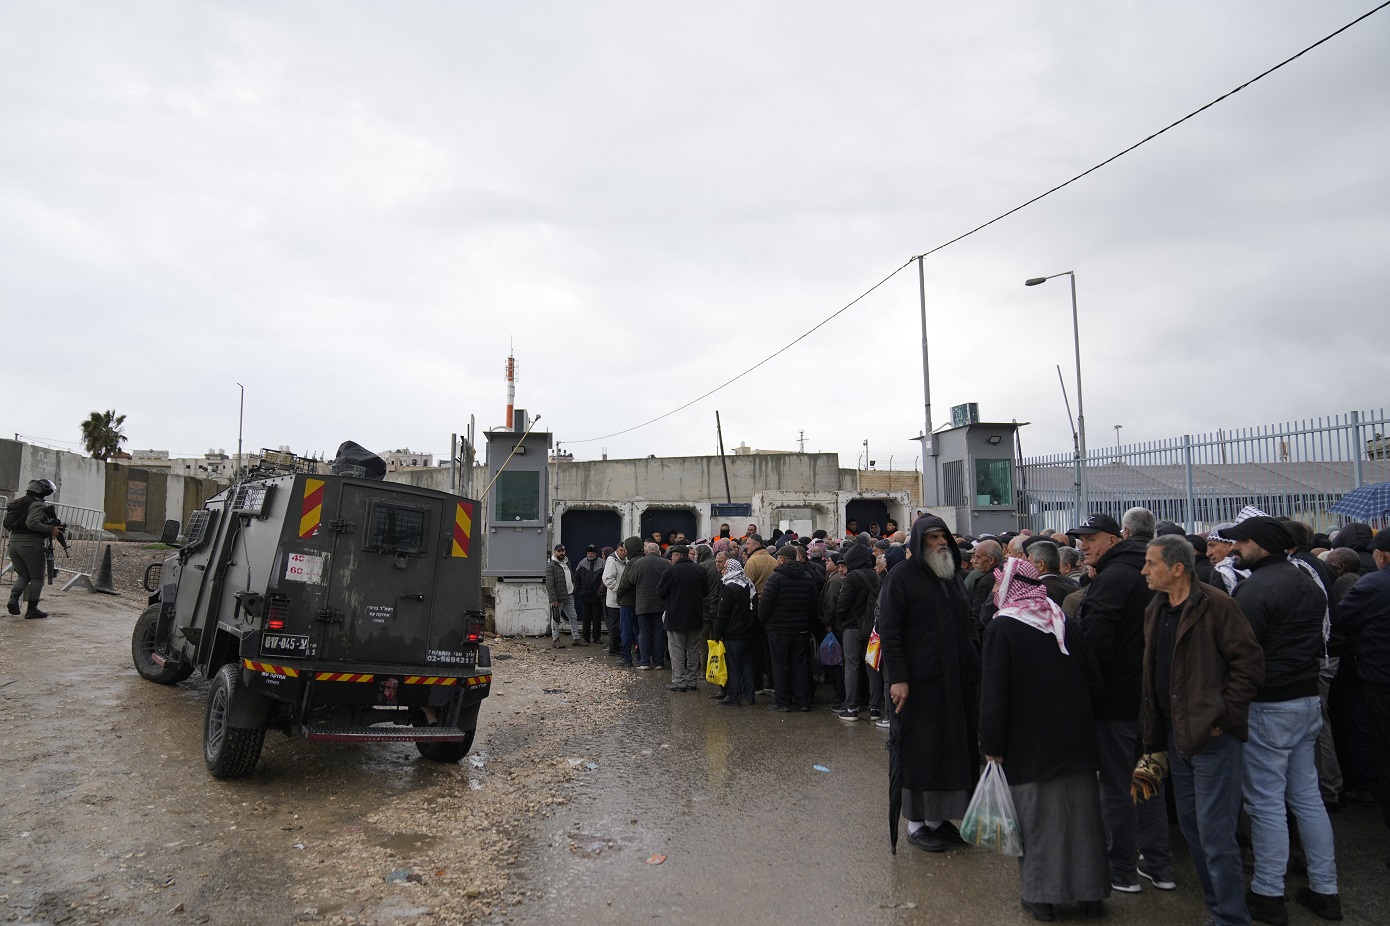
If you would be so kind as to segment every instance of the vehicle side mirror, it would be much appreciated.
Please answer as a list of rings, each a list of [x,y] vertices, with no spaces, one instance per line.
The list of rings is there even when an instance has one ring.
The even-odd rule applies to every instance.
[[[181,525],[179,521],[175,519],[171,519],[165,521],[162,533],[159,542],[165,545],[172,546],[177,546],[177,542]]]

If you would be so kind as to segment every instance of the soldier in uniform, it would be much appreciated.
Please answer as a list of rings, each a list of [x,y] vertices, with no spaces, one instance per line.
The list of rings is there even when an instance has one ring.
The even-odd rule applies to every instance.
[[[37,607],[43,590],[45,566],[44,545],[47,538],[59,536],[63,530],[61,523],[45,514],[45,500],[56,492],[56,486],[49,478],[29,482],[25,495],[11,503],[7,508],[5,522],[10,531],[9,550],[16,576],[7,607],[9,615],[20,615],[20,599],[27,596],[28,607],[23,617],[28,619],[43,618],[48,615]]]

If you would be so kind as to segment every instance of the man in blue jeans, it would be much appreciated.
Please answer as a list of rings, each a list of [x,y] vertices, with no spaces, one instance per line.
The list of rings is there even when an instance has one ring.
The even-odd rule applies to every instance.
[[[1252,919],[1279,926],[1288,922],[1283,892],[1290,847],[1285,804],[1295,817],[1306,856],[1309,885],[1296,891],[1295,900],[1325,919],[1341,919],[1332,827],[1321,797],[1315,762],[1316,739],[1322,724],[1318,680],[1326,597],[1312,579],[1287,560],[1287,552],[1295,546],[1293,535],[1279,520],[1256,515],[1220,532],[1234,543],[1236,568],[1252,570],[1233,594],[1258,638],[1265,656],[1265,680],[1252,701],[1249,713],[1249,738],[1245,749],[1244,796],[1250,821],[1255,870],[1247,900]]]
[[[1243,782],[1243,753],[1249,702],[1264,680],[1263,654],[1248,622],[1228,594],[1197,581],[1195,552],[1184,536],[1161,536],[1147,543],[1143,576],[1156,595],[1145,611],[1143,680],[1140,722],[1146,752],[1166,751],[1177,814],[1213,921],[1220,926],[1245,926],[1250,922],[1236,832]]]

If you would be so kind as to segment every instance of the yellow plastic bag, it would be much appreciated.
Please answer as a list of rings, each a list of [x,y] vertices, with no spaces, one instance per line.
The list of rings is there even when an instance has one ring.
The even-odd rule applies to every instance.
[[[865,655],[865,662],[868,666],[876,671],[880,669],[882,655],[881,650],[881,644],[879,635],[875,629],[871,634],[867,643]]]
[[[725,646],[722,641],[707,640],[708,654],[706,673],[706,680],[712,684],[723,686],[727,684],[727,667]]]

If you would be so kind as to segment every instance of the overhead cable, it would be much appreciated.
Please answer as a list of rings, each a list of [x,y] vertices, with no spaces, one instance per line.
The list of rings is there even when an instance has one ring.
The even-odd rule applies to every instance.
[[[603,440],[629,433],[669,417],[721,391],[777,357],[855,305],[891,279],[912,263],[938,252],[975,234],[1032,205],[1111,163],[1216,105],[1287,65],[1390,5],[1390,0],[1381,4],[1229,91],[1135,143],[1052,188],[951,239],[909,259],[863,293],[769,356],[714,388],[661,415],[619,431],[597,437],[566,442],[571,445]]]

